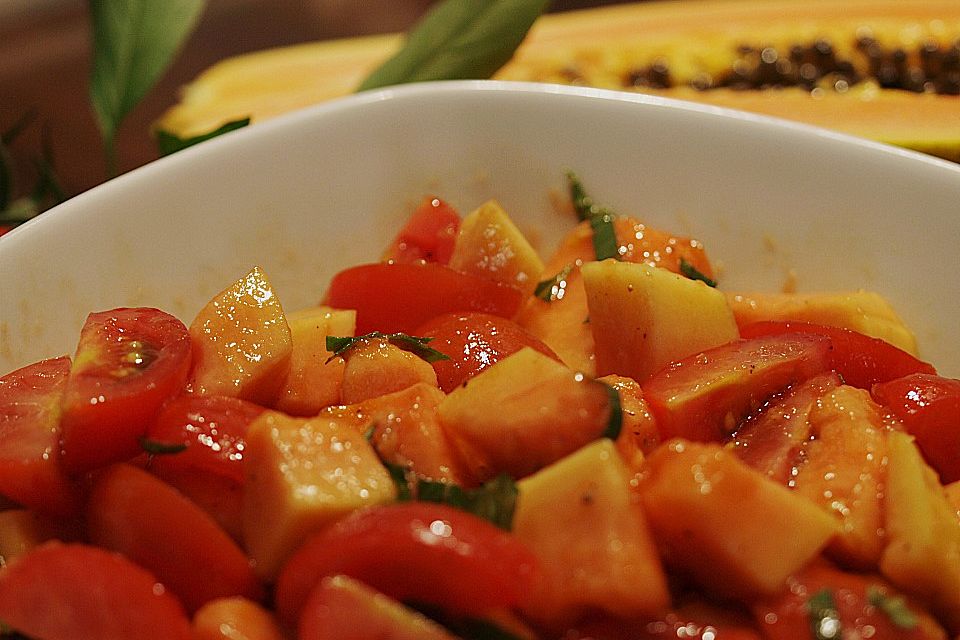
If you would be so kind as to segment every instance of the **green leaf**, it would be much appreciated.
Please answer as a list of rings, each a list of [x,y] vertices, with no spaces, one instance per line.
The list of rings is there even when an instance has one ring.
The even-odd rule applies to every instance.
[[[841,623],[839,617],[838,607],[833,593],[830,589],[824,588],[812,595],[807,602],[809,622],[812,635],[817,640],[834,640],[842,637]]]
[[[364,90],[404,83],[433,80],[489,78],[510,59],[536,19],[548,6],[550,0],[444,0],[432,8],[410,32],[403,48],[367,77],[357,89]]]
[[[873,585],[867,588],[867,597],[869,603],[884,612],[894,625],[901,629],[908,630],[916,628],[919,623],[917,616],[909,607],[904,597],[900,595],[893,596],[886,594],[879,586]]]
[[[395,333],[387,334],[377,331],[354,337],[346,337],[326,336],[326,349],[332,353],[328,361],[334,357],[341,356],[347,351],[355,347],[362,342],[379,339],[384,339],[398,347],[411,353],[430,363],[442,360],[450,360],[449,356],[428,346],[433,339],[432,337],[417,337],[402,333]]]
[[[601,436],[614,440],[618,438],[622,429],[622,425],[623,413],[620,395],[617,389],[610,385],[603,382],[597,381],[599,384],[603,384],[607,389],[609,397],[611,414],[604,432]]]
[[[504,530],[511,530],[518,493],[516,485],[509,475],[501,474],[476,489],[465,489],[453,483],[426,479],[418,476],[401,465],[383,462],[398,488],[398,500],[428,502],[445,504],[462,510],[489,521]]]
[[[689,279],[702,281],[708,286],[713,288],[717,287],[717,281],[710,278],[701,272],[693,265],[684,258],[680,257],[680,273]]]
[[[589,221],[593,234],[592,238],[596,260],[600,261],[611,258],[619,260],[620,256],[614,223],[617,215],[608,209],[598,206],[587,193],[581,181],[573,171],[567,171],[567,177],[569,190],[572,203],[579,219]]]
[[[125,117],[153,86],[168,66],[184,41],[194,28],[204,7],[204,0],[89,0],[93,31],[94,58],[90,86],[90,95],[106,150],[110,175],[116,174],[115,141],[117,130]]]
[[[591,197],[587,194],[581,181],[577,175],[571,171],[566,171],[570,196],[575,211],[580,221],[588,220],[596,213],[594,203]]]
[[[173,153],[207,140],[211,139],[232,131],[245,127],[250,123],[251,119],[247,117],[237,120],[228,122],[224,124],[216,129],[206,133],[187,138],[181,138],[173,134],[163,130],[156,131],[156,137],[159,153],[163,156],[169,155]]]
[[[616,216],[611,212],[605,209],[590,218],[590,225],[593,232],[593,243],[596,259],[600,261],[611,258],[619,260],[620,258],[619,249],[613,222]]]
[[[187,449],[188,445],[184,443],[172,443],[153,440],[146,437],[142,437],[138,440],[142,450],[151,455],[168,455],[180,453]]]
[[[574,266],[573,264],[568,264],[554,276],[539,282],[534,291],[535,296],[547,302],[552,302],[563,298],[567,284],[567,280]]]

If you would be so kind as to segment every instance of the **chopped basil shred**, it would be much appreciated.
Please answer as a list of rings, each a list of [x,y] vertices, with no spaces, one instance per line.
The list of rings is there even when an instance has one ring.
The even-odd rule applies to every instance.
[[[620,259],[619,249],[614,224],[617,215],[608,209],[598,206],[586,192],[581,181],[572,171],[567,171],[567,176],[570,195],[575,210],[579,219],[589,221],[593,234],[593,243],[595,256],[598,261],[608,259]]]
[[[610,401],[610,415],[607,426],[602,435],[602,437],[608,438],[615,441],[619,436],[622,429],[622,406],[619,392],[613,386],[599,381],[607,389]]]
[[[873,585],[867,588],[867,599],[870,604],[883,612],[895,626],[901,629],[908,630],[916,628],[919,622],[917,616],[909,607],[904,597],[900,595],[892,596],[886,594],[879,586]]]
[[[402,333],[395,333],[387,334],[377,331],[354,337],[344,337],[326,336],[326,349],[332,353],[328,361],[345,353],[362,342],[370,340],[383,339],[400,348],[410,352],[429,363],[451,359],[447,355],[428,346],[433,339],[432,337],[417,337]]]
[[[489,521],[504,530],[511,530],[518,492],[514,481],[506,474],[501,474],[476,489],[465,489],[453,483],[430,480],[418,476],[401,465],[384,462],[391,477],[397,485],[399,501],[415,501],[445,504],[462,510]]]
[[[839,617],[838,607],[833,593],[830,589],[824,588],[812,595],[807,602],[809,620],[811,632],[816,640],[834,640],[842,637],[841,623]]]
[[[689,279],[702,281],[708,286],[713,288],[717,287],[717,281],[710,278],[701,272],[692,264],[682,257],[680,259],[680,273]]]
[[[168,455],[180,453],[187,449],[188,445],[184,443],[175,443],[152,440],[146,437],[140,437],[139,443],[142,450],[151,455]]]
[[[534,291],[535,296],[547,302],[552,302],[563,297],[567,284],[567,279],[575,265],[569,264],[560,270],[557,274],[552,277],[539,282]]]

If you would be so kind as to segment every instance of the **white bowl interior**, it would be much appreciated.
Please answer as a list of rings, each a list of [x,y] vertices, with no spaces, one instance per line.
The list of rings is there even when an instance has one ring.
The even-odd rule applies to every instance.
[[[935,159],[812,128],[729,111],[642,96],[597,90],[497,82],[457,82],[401,87],[349,97],[238,131],[156,162],[72,199],[0,240],[0,372],[41,358],[72,352],[87,312],[130,305],[158,306],[188,321],[208,299],[256,264],[263,266],[288,310],[317,303],[330,277],[343,267],[375,259],[416,202],[429,192],[449,200],[465,213],[489,197],[497,198],[524,229],[534,231],[546,252],[572,224],[551,206],[550,193],[564,188],[564,170],[573,168],[596,198],[616,210],[704,241],[727,290],[779,290],[792,273],[800,290],[871,289],[886,295],[917,334],[923,355],[947,375],[960,376],[960,344],[948,330],[960,311],[960,280],[951,268],[954,242],[960,235],[960,168]]]

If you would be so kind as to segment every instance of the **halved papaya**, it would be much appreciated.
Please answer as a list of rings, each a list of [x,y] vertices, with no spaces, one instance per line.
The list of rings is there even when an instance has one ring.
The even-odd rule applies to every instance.
[[[960,161],[960,3],[950,0],[714,0],[683,3],[661,0],[542,16],[512,60],[496,74],[496,78],[587,85],[652,93],[740,109],[812,123]],[[229,121],[248,116],[257,121],[352,91],[362,79],[400,46],[403,38],[395,34],[306,44],[244,55],[215,64],[186,87],[181,102],[163,114],[156,127],[185,138],[209,131]]]

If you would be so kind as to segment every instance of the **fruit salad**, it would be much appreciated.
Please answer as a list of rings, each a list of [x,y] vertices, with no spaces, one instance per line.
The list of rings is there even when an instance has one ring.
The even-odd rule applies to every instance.
[[[960,635],[960,381],[941,376],[918,355],[914,336],[884,298],[873,292],[777,293],[726,290],[702,243],[661,230],[599,204],[571,173],[568,234],[547,260],[494,200],[463,214],[441,198],[425,197],[375,263],[348,266],[318,288],[316,307],[285,309],[263,268],[255,266],[217,294],[187,323],[159,309],[126,307],[92,312],[79,332],[77,351],[35,363],[0,377],[0,638],[66,639],[598,639],[947,639]]]

